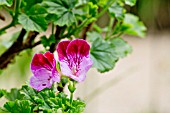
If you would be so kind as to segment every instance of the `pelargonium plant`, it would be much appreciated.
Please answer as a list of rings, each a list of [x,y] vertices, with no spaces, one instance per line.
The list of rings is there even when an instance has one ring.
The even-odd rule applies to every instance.
[[[77,84],[85,81],[88,70],[92,67],[96,68],[101,73],[107,72],[113,69],[118,61],[132,52],[132,48],[122,37],[126,34],[140,37],[144,37],[145,35],[146,28],[136,15],[132,14],[126,8],[130,9],[130,7],[135,6],[137,0],[0,0],[0,10],[3,9],[0,13],[0,25],[5,25],[0,27],[0,35],[1,41],[0,50],[0,75],[10,65],[16,65],[12,63],[16,58],[17,54],[19,57],[23,56],[22,64],[21,67],[14,66],[14,70],[16,69],[22,71],[26,64],[29,64],[32,74],[29,81],[19,89],[13,87],[10,92],[4,89],[0,89],[0,98],[4,96],[7,100],[1,108],[0,106],[0,113],[82,113],[86,107],[86,102],[76,97],[73,99]],[[38,46],[43,45],[41,52],[34,54],[33,48]],[[25,59],[24,52],[30,54],[29,59],[33,56],[32,61]],[[100,21],[100,17],[108,17],[108,21]],[[11,20],[9,23],[7,18],[6,13],[10,16]],[[9,28],[15,29],[16,33],[10,32]],[[70,93],[63,92],[67,87]],[[105,23],[105,27],[101,27],[100,23]],[[7,35],[10,40],[9,41],[5,40]],[[58,57],[55,57],[54,52],[57,52]],[[3,40],[7,41],[4,45]],[[16,63],[21,61],[17,59]]]

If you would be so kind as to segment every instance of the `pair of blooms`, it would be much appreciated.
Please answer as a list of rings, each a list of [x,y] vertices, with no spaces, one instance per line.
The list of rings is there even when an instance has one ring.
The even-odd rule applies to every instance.
[[[87,71],[89,70],[93,63],[91,59],[90,58],[90,52],[89,54],[90,47],[88,43],[84,40],[80,39],[76,39],[72,41],[62,41],[58,44],[56,49],[58,53],[59,62],[62,75],[68,76],[78,82],[81,82],[85,79]],[[33,74],[33,75],[30,79],[30,85],[35,89],[38,91],[40,91],[45,88],[51,88],[52,84],[55,82],[60,82],[61,75],[60,74],[56,68],[56,61],[53,54],[49,52],[44,53],[46,54],[35,54],[32,60],[31,66],[31,70]]]

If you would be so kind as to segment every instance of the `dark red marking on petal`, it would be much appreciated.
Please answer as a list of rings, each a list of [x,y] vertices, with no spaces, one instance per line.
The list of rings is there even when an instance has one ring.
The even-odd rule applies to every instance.
[[[42,86],[46,86],[46,84],[42,84]]]
[[[45,58],[43,54],[35,54],[32,60],[31,66],[31,70],[32,68],[34,71],[34,67],[43,67],[48,69],[49,70],[53,69],[52,68],[52,66],[46,57]]]
[[[77,56],[81,57],[89,55],[90,45],[84,40],[80,39],[76,39],[76,40],[71,41],[67,48],[67,49],[66,53],[69,55],[73,56],[77,55]]]
[[[67,46],[69,45],[70,41],[62,41],[58,43],[57,48],[58,55],[59,59],[60,60],[64,59],[66,57],[67,59],[66,49],[67,51]]]
[[[57,65],[55,64],[56,62],[54,56],[54,54],[49,52],[49,51],[44,54],[44,55],[51,64],[53,66]]]

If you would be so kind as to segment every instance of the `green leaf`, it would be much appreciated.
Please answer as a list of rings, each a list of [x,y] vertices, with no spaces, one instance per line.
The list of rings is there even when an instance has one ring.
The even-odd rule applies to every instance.
[[[4,96],[5,95],[7,91],[3,89],[0,89],[0,98]]]
[[[53,43],[55,43],[56,39],[55,41],[55,35],[53,34],[52,33],[48,39],[46,36],[42,36],[41,38],[41,42],[45,48],[48,47]]]
[[[32,96],[35,96],[37,92],[33,89],[30,87],[26,85],[23,85],[21,89],[21,94],[25,95],[24,96],[23,98],[27,100],[31,100],[29,101],[33,100]]]
[[[136,0],[124,0],[125,2],[125,4],[132,6],[134,6],[136,4]]]
[[[102,38],[101,34],[98,33],[94,31],[90,32],[87,32],[87,35],[88,39],[86,39],[90,42],[94,42],[97,38]]]
[[[34,31],[41,32],[46,30],[47,28],[48,23],[47,22],[43,16],[37,15],[33,16],[35,15],[31,16],[29,16],[25,14],[21,14],[20,16],[19,14],[18,20],[21,25],[22,23],[23,28],[24,28],[29,31]]]
[[[43,3],[44,7],[46,7],[49,14],[51,14],[55,15],[56,18],[52,18],[52,22],[53,21],[55,25],[63,26],[65,25],[69,26],[75,22],[76,22],[76,18],[73,11],[74,11],[74,8],[77,2],[77,0],[70,0],[72,1],[66,0],[45,0]]]
[[[110,6],[108,10],[110,15],[118,19],[119,20],[123,20],[125,11],[126,11],[123,7],[123,5],[119,4],[121,3],[115,2],[116,3],[112,4],[111,8]]]
[[[96,40],[92,43],[91,52],[90,50],[91,56],[91,57],[93,61],[94,64],[93,64],[97,69],[100,72],[106,72],[112,69],[113,69],[114,66],[118,59],[118,58],[113,55],[112,52],[112,47],[108,42],[101,38],[96,38]]]
[[[23,97],[23,96],[18,89],[14,88],[12,88],[10,92],[6,92],[5,97],[7,99],[11,101],[13,101],[17,99],[22,99]]]
[[[138,20],[140,19],[136,16],[131,14],[125,14],[125,17],[121,27],[124,28],[127,28],[125,29],[124,29],[124,33],[137,36],[142,37],[146,36],[145,35],[146,28],[142,22]]]
[[[42,6],[39,4],[35,4],[37,5],[34,5],[31,7],[30,8],[27,12],[27,15],[42,15],[40,16],[44,15],[44,17],[47,13],[47,10]]]
[[[0,6],[3,5],[5,5],[9,7],[12,6],[13,2],[13,0],[0,0]]]
[[[71,12],[67,12],[62,15],[60,16],[62,17],[58,17],[56,21],[54,21],[54,24],[57,25],[62,26],[66,25],[69,26],[76,21],[75,15]]]
[[[94,4],[91,2],[88,3],[89,9],[89,15],[92,15],[90,16],[95,17],[97,15],[98,11],[98,6]]]
[[[12,113],[31,113],[31,105],[30,101],[26,100],[14,100],[16,101],[11,101],[7,102],[4,104],[4,108],[7,108],[5,109]]]
[[[132,49],[130,45],[125,41],[121,38],[113,38],[108,40],[104,40],[102,36],[98,33],[93,31],[93,32],[87,32],[88,40],[92,42],[91,50],[90,51],[93,62],[94,67],[96,67],[99,72],[106,72],[114,68],[114,67],[116,63],[119,59],[124,57],[128,54],[132,52]]]
[[[19,100],[17,99],[14,101],[10,101],[5,103],[4,106],[5,109],[2,108],[0,111],[5,111],[15,113],[31,113],[40,110],[44,113],[82,113],[85,107],[85,103],[79,99],[75,100],[74,99],[71,106],[70,102],[70,98],[66,97],[68,96],[62,92],[61,92],[57,94],[53,89],[49,89],[47,88],[43,90],[39,91],[39,92],[30,87],[26,85],[25,85],[21,87],[20,93],[24,95],[24,97],[23,98]]]
[[[126,56],[130,53],[132,52],[132,47],[128,44],[127,44],[126,40],[125,42],[122,38],[114,38],[110,40],[111,44],[113,47],[113,51],[112,52],[116,57],[121,58],[125,57]]]
[[[29,11],[32,6],[37,5],[37,4],[42,2],[44,0],[22,0],[21,3],[22,1],[21,8],[22,8],[26,11]]]
[[[46,36],[42,36],[41,39],[41,45],[42,43],[45,48],[51,45],[49,43],[48,41],[48,38]]]

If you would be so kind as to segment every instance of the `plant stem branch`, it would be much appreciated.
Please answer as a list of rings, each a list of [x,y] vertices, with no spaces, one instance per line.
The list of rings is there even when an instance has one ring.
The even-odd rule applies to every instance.
[[[89,24],[88,25],[82,32],[82,39],[86,40],[87,34],[87,33],[91,28],[93,24],[93,22]]]
[[[109,1],[102,11],[95,17],[98,18],[103,15],[112,4],[116,1],[118,0],[109,0]]]
[[[70,93],[70,105],[72,106],[73,97],[73,93]]]
[[[0,34],[3,34],[6,30],[7,29],[13,26],[17,23],[18,19],[17,21],[18,18],[19,10],[21,2],[21,0],[15,0],[14,10],[14,14],[12,22],[8,25],[3,28],[0,29]]]
[[[26,40],[24,42],[23,39],[24,35],[25,37],[26,32],[23,28],[19,36],[16,41],[12,44],[10,48],[7,49],[4,53],[0,55],[0,63],[1,61],[0,65],[0,69],[3,69],[7,67],[9,63],[13,62],[12,61],[15,57],[17,55],[22,51],[26,49],[30,48],[30,49],[42,43],[39,42],[41,41],[35,42],[37,43],[32,43],[35,38],[38,34],[38,32],[30,32]]]
[[[52,43],[49,50],[52,54],[55,50],[56,48],[56,46],[58,43],[62,38],[60,36],[61,30],[62,32],[63,27],[57,26],[56,27],[55,37],[56,43]]]

